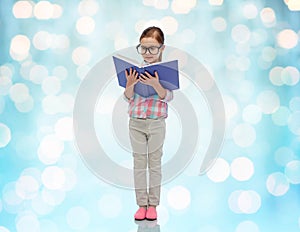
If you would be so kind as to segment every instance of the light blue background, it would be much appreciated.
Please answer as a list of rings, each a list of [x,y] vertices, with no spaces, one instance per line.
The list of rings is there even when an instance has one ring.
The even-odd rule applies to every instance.
[[[6,0],[0,2],[0,213],[0,232],[15,231],[21,232],[92,231],[102,232],[115,231],[137,232],[137,226],[132,219],[136,209],[134,192],[108,185],[95,177],[83,164],[72,139],[72,109],[78,87],[88,70],[100,60],[119,49],[136,45],[141,32],[146,26],[159,25],[166,33],[166,44],[186,51],[203,63],[212,74],[224,98],[227,117],[226,136],[220,158],[208,175],[197,176],[200,165],[197,155],[185,172],[171,182],[163,186],[161,204],[158,208],[161,231],[237,232],[300,231],[300,164],[299,160],[300,144],[299,50],[300,22],[300,11],[291,11],[283,0],[263,1],[213,0],[115,1],[51,1],[46,9],[37,1],[32,1],[30,6],[18,8],[17,1]],[[112,127],[108,125],[114,102],[123,91],[116,85],[110,84],[102,96],[95,114],[97,134],[107,153],[117,162],[127,167],[131,165],[131,154],[113,139],[106,139],[106,135],[113,136]],[[200,122],[198,154],[203,153],[210,136],[210,117],[201,94],[189,83],[183,83],[182,91],[194,106]],[[171,157],[180,141],[180,116],[170,107],[164,162]],[[56,4],[53,18],[44,19],[54,6]],[[32,11],[32,15],[27,17],[25,13]],[[17,18],[23,14],[25,18]]]

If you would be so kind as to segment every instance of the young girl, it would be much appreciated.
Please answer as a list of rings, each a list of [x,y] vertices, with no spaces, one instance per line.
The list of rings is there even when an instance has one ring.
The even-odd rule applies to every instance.
[[[157,220],[156,206],[159,205],[160,199],[161,171],[161,160],[166,127],[165,126],[165,119],[168,115],[168,106],[167,102],[173,99],[173,92],[162,87],[159,81],[159,73],[155,72],[154,76],[147,73],[139,74],[134,70],[130,69],[126,74],[127,82],[124,94],[126,99],[129,103],[129,129],[131,144],[133,150],[134,164],[134,177],[136,200],[139,208],[133,217],[137,220]],[[145,63],[149,64],[161,61],[163,51],[165,47],[164,42],[164,35],[161,29],[153,26],[148,28],[143,31],[140,37],[140,43],[137,47],[138,53],[142,55]],[[134,93],[134,86],[138,81],[151,86],[155,89],[156,94],[146,98]],[[147,189],[147,166],[149,170],[149,189]]]

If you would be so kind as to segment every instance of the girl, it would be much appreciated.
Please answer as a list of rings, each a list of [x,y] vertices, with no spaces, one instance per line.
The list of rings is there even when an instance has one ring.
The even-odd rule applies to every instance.
[[[135,70],[130,69],[128,73],[126,69],[127,84],[124,92],[125,98],[129,103],[129,108],[128,112],[130,117],[129,124],[129,129],[131,144],[133,150],[134,164],[134,178],[136,201],[139,207],[134,216],[135,220],[157,220],[156,206],[159,205],[160,197],[161,173],[161,159],[166,127],[165,126],[165,119],[168,115],[168,106],[167,102],[173,99],[173,92],[162,87],[159,81],[159,73],[155,72],[154,77],[147,72],[139,75]],[[141,54],[146,64],[158,62],[162,60],[162,54],[165,47],[164,42],[164,35],[161,29],[153,26],[148,28],[143,31],[140,37],[140,44],[136,47],[139,54]],[[134,93],[134,86],[138,81],[151,86],[155,89],[156,94],[146,98]],[[147,189],[147,166],[149,170],[149,189]]]

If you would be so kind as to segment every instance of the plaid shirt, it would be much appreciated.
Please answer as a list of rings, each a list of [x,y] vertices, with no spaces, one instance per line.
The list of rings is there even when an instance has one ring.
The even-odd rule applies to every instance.
[[[167,102],[173,99],[173,92],[169,90],[165,90],[167,91],[166,95],[164,99],[162,99],[156,94],[145,98],[135,93],[132,98],[128,99],[124,93],[124,99],[128,102],[129,102],[128,112],[130,117],[133,118],[158,118],[160,117],[167,118],[168,114],[168,106]]]

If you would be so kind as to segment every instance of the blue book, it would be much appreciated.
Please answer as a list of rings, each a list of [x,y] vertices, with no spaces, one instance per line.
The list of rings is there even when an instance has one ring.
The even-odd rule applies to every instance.
[[[160,83],[165,89],[174,90],[179,89],[179,77],[178,64],[178,60],[175,60],[144,65],[140,65],[135,61],[123,56],[119,55],[114,55],[113,59],[116,71],[119,85],[125,88],[127,81],[125,73],[125,69],[129,72],[130,67],[131,68],[135,69],[139,74],[147,72],[154,76],[154,74],[157,70],[159,77]],[[152,95],[157,94],[152,86],[146,85],[140,82],[137,82],[134,88],[134,92],[138,94],[143,97],[148,97]]]

